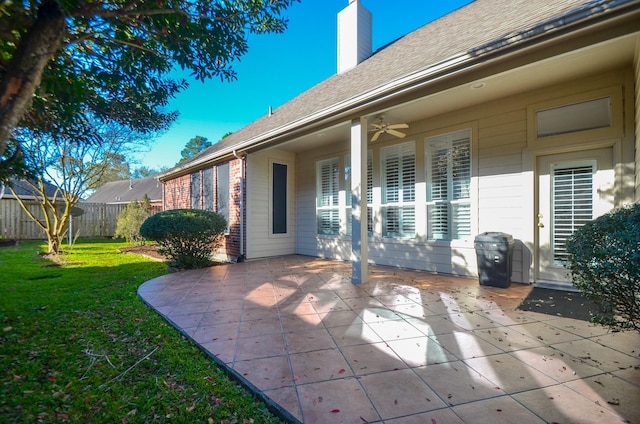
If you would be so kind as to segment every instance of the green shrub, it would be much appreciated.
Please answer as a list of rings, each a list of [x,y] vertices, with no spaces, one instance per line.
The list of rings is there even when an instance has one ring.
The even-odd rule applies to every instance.
[[[223,216],[210,211],[191,209],[178,209],[158,213],[146,219],[140,229],[140,234],[145,238],[157,241],[160,245],[159,252],[171,258],[176,267],[189,269],[209,265],[211,256],[221,242],[221,237],[227,229],[227,223]]]
[[[568,241],[567,248],[569,255],[568,266],[575,286],[587,297],[595,301],[599,307],[599,311],[591,321],[617,329],[633,328],[640,333],[640,204],[634,204],[611,212],[594,220],[577,230]]]
[[[144,244],[144,239],[140,234],[139,230],[144,221],[151,215],[150,210],[151,208],[149,198],[145,195],[142,202],[138,202],[137,199],[127,205],[118,216],[114,237],[115,238],[124,238],[130,245],[135,244]]]

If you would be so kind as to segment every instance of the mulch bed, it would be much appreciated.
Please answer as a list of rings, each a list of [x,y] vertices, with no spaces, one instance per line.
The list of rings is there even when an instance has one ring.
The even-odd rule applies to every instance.
[[[146,245],[131,246],[119,249],[120,252],[127,253],[142,255],[149,258],[159,261],[167,261],[166,257],[158,253],[157,250],[159,246],[156,244],[144,244]]]
[[[590,322],[592,314],[598,311],[597,305],[592,301],[586,298],[580,293],[534,287],[529,294],[517,308],[518,310],[527,311],[531,311],[556,316],[576,319]]]

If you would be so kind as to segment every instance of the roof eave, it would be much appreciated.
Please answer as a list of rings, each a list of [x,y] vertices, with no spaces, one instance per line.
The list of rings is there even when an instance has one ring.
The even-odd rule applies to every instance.
[[[640,8],[637,0],[613,0],[580,8],[559,17],[542,22],[526,30],[510,34],[439,62],[421,70],[404,76],[304,117],[268,131],[244,141],[217,151],[212,155],[204,155],[201,159],[195,160],[182,167],[178,167],[158,175],[159,180],[163,181],[183,175],[209,164],[213,164],[233,158],[236,153],[291,140],[304,133],[311,132],[329,124],[348,119],[393,99],[402,97],[409,91],[423,89],[430,85],[438,85],[446,79],[459,77],[463,73],[473,71],[481,65],[488,65],[507,60],[512,56],[548,43],[562,43],[566,37],[576,37],[579,32],[599,30],[604,25],[610,27],[617,26],[617,20],[637,22]]]

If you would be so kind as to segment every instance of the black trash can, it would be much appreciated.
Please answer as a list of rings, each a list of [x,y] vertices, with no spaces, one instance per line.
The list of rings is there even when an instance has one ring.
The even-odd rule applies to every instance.
[[[514,242],[513,237],[509,234],[498,232],[486,232],[475,236],[475,248],[477,257],[479,281],[481,285],[486,285],[505,288],[511,286],[512,259]]]

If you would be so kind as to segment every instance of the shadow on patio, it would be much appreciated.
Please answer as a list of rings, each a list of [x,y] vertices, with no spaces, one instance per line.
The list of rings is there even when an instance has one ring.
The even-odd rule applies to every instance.
[[[171,274],[144,283],[138,291],[142,299],[289,420],[310,423],[452,423],[637,422],[640,418],[640,334],[611,332],[583,321],[515,310],[532,286],[515,284],[506,289],[480,286],[476,280],[370,265],[370,282],[357,286],[350,284],[351,263],[301,256],[286,256]]]

